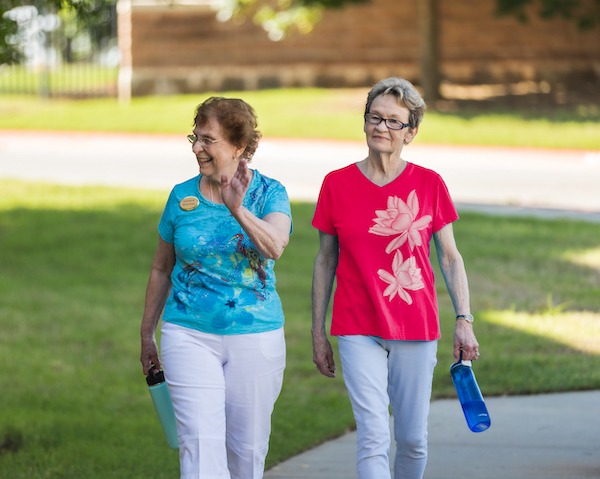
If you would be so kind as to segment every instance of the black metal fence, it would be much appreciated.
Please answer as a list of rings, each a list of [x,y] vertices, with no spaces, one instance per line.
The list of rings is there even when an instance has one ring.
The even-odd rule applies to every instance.
[[[0,94],[13,94],[36,95],[47,97],[73,97],[78,98],[108,96],[117,96],[119,53],[117,42],[116,11],[115,4],[98,2],[98,9],[86,19],[79,18],[70,11],[53,12],[31,5],[17,7],[6,14],[18,23],[18,33],[9,39],[19,50],[21,58],[20,64],[0,64]]]

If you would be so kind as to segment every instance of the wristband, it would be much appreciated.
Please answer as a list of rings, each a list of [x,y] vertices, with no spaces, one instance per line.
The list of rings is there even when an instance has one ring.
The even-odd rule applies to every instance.
[[[474,321],[474,319],[473,315],[469,314],[465,315],[457,315],[456,317],[457,321],[459,319],[463,319],[471,323],[475,322]]]

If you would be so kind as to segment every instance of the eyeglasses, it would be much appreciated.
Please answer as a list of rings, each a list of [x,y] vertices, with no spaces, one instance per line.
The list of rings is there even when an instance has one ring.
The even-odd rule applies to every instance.
[[[379,125],[383,121],[387,127],[391,130],[401,130],[407,127],[411,127],[409,123],[403,123],[400,121],[393,119],[389,119],[383,118],[378,115],[370,113],[365,113],[365,121],[371,124],[375,125]]]
[[[194,143],[199,142],[202,147],[206,147],[220,141],[222,141],[222,139],[218,139],[214,140],[206,137],[199,137],[193,134],[189,134],[191,135],[187,135],[187,138],[191,144],[196,144]]]

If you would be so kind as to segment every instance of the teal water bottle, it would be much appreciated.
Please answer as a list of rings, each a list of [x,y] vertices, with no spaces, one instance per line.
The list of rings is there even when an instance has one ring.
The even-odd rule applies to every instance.
[[[491,423],[488,411],[471,366],[472,361],[460,361],[452,365],[450,371],[452,380],[454,384],[469,428],[474,432],[482,432],[489,428]]]
[[[172,402],[166,381],[165,380],[163,371],[159,371],[155,373],[155,369],[152,365],[146,379],[153,402],[169,447],[177,450],[179,446],[178,441],[176,425],[176,420]]]

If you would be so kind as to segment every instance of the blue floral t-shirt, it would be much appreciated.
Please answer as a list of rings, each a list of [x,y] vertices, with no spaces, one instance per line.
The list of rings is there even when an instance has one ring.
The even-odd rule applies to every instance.
[[[163,320],[175,324],[204,332],[225,335],[263,332],[278,329],[283,326],[284,320],[281,302],[275,288],[274,260],[261,257],[239,224],[224,205],[215,204],[204,199],[199,190],[200,175],[174,187],[166,204],[158,229],[163,240],[174,245],[176,256],[176,262],[171,276],[172,290],[165,306]],[[253,170],[253,178],[244,199],[244,206],[259,218],[273,212],[281,212],[291,217],[290,204],[286,190],[280,183]]]

